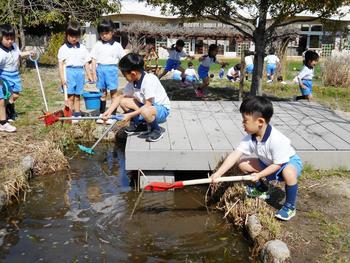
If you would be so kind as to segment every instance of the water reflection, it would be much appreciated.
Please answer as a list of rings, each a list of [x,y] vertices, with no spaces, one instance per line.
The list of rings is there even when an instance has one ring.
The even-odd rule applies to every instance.
[[[124,154],[123,149],[111,146],[98,147],[96,156],[89,156],[82,154],[71,161],[71,171],[34,179],[31,183],[32,190],[27,196],[27,203],[13,207],[0,216],[0,253],[1,261],[8,262],[169,262],[247,262],[248,252],[247,245],[240,234],[228,229],[220,214],[207,210],[202,203],[204,199],[204,189],[192,187],[175,191],[158,193],[144,193],[131,220],[129,219],[139,194],[129,186],[129,178],[124,169]]]

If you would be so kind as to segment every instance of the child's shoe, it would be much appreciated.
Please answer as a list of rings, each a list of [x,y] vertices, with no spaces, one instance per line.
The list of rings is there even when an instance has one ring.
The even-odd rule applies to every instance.
[[[196,96],[199,97],[203,97],[204,95],[204,93],[202,89],[197,88],[195,91],[196,92]]]
[[[281,220],[288,221],[293,217],[296,215],[296,209],[287,203],[288,204],[283,205],[283,206],[275,215],[275,217]]]
[[[259,188],[259,187],[247,185],[246,188],[246,193],[248,197],[257,198],[259,198],[263,200],[266,200],[270,198],[269,191],[264,191],[260,189]]]
[[[163,132],[159,129],[155,129],[151,131],[148,135],[146,139],[147,142],[155,142],[159,140],[163,137]]]
[[[104,120],[102,119],[97,119],[96,122],[98,124],[104,124]],[[99,117],[102,117],[102,114],[100,114]]]
[[[274,81],[271,80],[267,80],[266,83],[270,83]]]
[[[16,131],[16,127],[13,126],[9,123],[7,122],[3,125],[0,124],[0,131],[8,132],[11,133]]]
[[[140,123],[136,125],[134,122],[130,122],[129,128],[128,126],[125,130],[125,133],[129,135],[136,134],[137,134],[148,131],[148,128],[146,124],[144,123]]]

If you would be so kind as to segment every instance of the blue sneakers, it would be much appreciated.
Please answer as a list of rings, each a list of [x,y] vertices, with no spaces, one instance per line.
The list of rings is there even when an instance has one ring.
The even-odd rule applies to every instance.
[[[279,219],[284,221],[288,221],[293,217],[296,215],[296,209],[289,204],[284,204],[282,208],[275,214],[275,217]]]

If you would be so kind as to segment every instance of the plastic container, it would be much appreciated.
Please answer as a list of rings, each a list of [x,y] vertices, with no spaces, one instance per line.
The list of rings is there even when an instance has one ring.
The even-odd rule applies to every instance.
[[[85,92],[84,91],[83,96],[85,103],[85,105],[87,110],[91,110],[100,109],[100,98],[102,95],[102,93],[100,92]]]

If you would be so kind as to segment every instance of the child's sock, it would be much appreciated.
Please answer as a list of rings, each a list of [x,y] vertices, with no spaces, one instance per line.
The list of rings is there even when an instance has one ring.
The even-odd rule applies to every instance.
[[[81,113],[82,112],[73,112],[73,116],[75,117],[79,117],[82,116]]]
[[[140,121],[139,120],[139,116],[138,115],[134,117],[130,120],[137,126],[138,125]]]
[[[4,125],[8,122],[5,120],[1,120],[0,123],[0,125]]]
[[[156,118],[151,124],[151,130],[160,130],[160,128],[156,120]]]
[[[100,114],[103,114],[106,110],[106,101],[102,101],[101,99],[100,104]]]
[[[288,186],[290,185],[285,185],[286,197],[285,205],[286,204],[288,204],[291,205],[294,209],[295,207],[296,200],[298,188],[298,184],[294,184],[296,185]]]
[[[6,108],[6,113],[8,118],[10,119],[14,119],[15,117],[15,107],[14,103],[9,103],[11,102],[7,103]]]

